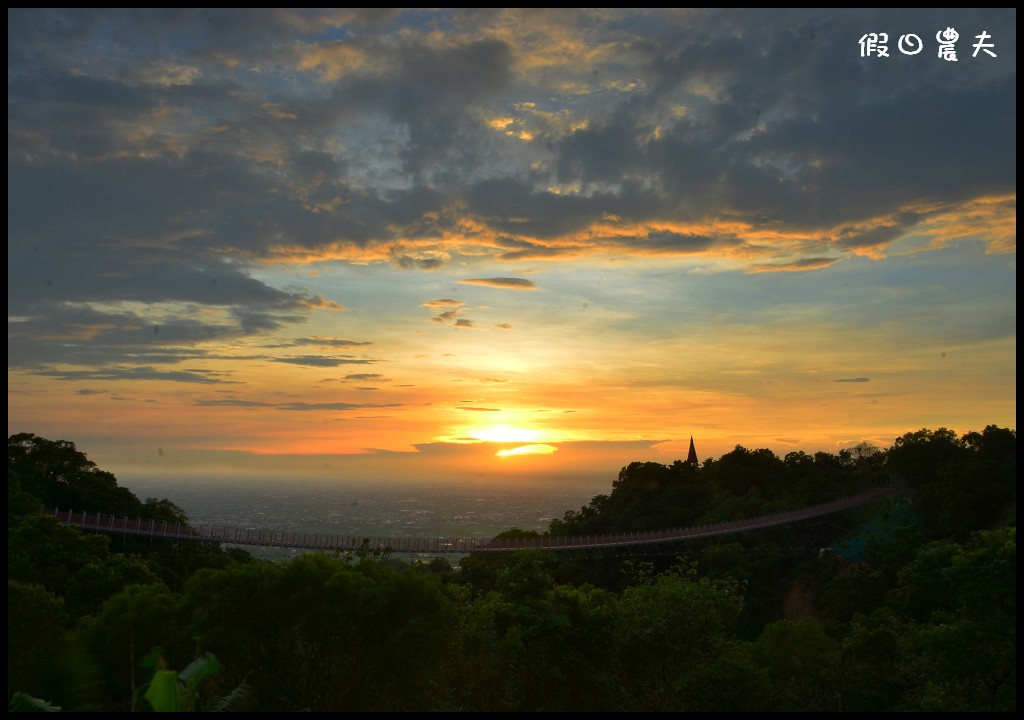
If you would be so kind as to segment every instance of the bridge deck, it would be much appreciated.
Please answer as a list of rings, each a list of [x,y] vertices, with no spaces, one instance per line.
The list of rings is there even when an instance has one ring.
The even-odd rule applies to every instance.
[[[185,541],[213,542],[236,545],[265,546],[314,550],[371,551],[389,551],[393,553],[498,553],[526,549],[561,551],[589,549],[640,547],[749,531],[815,518],[865,504],[905,490],[904,483],[894,483],[861,494],[822,504],[744,520],[693,527],[619,534],[486,540],[462,537],[406,537],[368,538],[360,536],[287,532],[204,525],[190,526],[145,519],[135,519],[54,509],[50,514],[62,522],[89,531]]]

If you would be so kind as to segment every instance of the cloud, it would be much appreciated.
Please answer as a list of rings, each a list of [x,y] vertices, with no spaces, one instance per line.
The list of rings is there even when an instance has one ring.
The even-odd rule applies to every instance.
[[[200,370],[185,370],[175,371],[159,370],[149,367],[108,367],[92,370],[37,370],[34,374],[64,380],[121,380],[144,381],[162,381],[204,384],[238,384],[238,381],[225,379],[220,372]]]
[[[487,278],[465,279],[458,281],[463,284],[479,285],[503,289],[524,290],[532,290],[536,289],[536,283],[530,280],[522,278],[502,278]]]
[[[372,360],[356,359],[344,357],[310,356],[303,356],[287,358],[271,358],[271,362],[275,362],[313,367],[335,367],[348,364],[371,364],[376,362]]]
[[[295,402],[293,403],[285,403],[274,406],[282,409],[292,411],[345,410],[367,408],[396,407],[401,407],[401,404],[362,404],[340,403],[311,403]]]
[[[458,317],[464,309],[462,301],[446,299],[424,302],[421,306],[431,308],[438,311],[431,321],[444,324],[451,324],[453,327],[461,329],[476,329],[475,321]],[[452,308],[447,310],[441,308]]]
[[[1001,56],[972,66],[971,82],[950,83],[933,67],[913,78],[850,58],[847,38],[867,21],[893,26],[906,19],[904,11],[865,13],[714,11],[605,11],[535,12],[397,11],[382,13],[263,11],[228,16],[214,11],[105,11],[101,16],[54,10],[9,13],[10,249],[15,302],[27,302],[45,286],[54,298],[115,297],[150,301],[156,296],[253,308],[247,295],[272,293],[250,274],[252,260],[283,264],[301,257],[373,259],[404,268],[437,271],[468,246],[508,260],[557,258],[591,254],[730,254],[749,237],[665,229],[665,224],[747,221],[749,227],[816,234],[838,250],[878,249],[901,238],[914,222],[899,216],[924,201],[951,206],[1016,191],[1013,163],[991,161],[1014,137],[1015,66],[1010,38]],[[1013,25],[1014,11],[960,9],[942,22]],[[1005,229],[980,223],[993,243],[1006,244]],[[272,81],[284,68],[297,78],[287,91]],[[609,218],[635,232],[608,234]],[[304,311],[333,301],[307,297]],[[872,228],[864,223],[883,216],[898,220]],[[331,27],[338,37],[307,37]],[[116,51],[96,53],[101,40]],[[301,323],[305,311],[283,321]]]
[[[447,253],[434,253],[412,256],[405,254],[401,254],[397,249],[393,249],[392,254],[391,261],[394,266],[404,269],[413,269],[432,270],[442,267],[448,263],[450,259]]]
[[[460,407],[456,409],[467,411],[482,412],[501,412],[501,409],[497,408],[471,407]]]
[[[803,258],[796,261],[776,263],[755,264],[748,267],[747,272],[752,273],[777,272],[801,272],[826,268],[831,266],[840,261],[840,258]]]
[[[204,407],[256,407],[265,408],[276,407],[271,403],[232,399],[230,400],[202,400],[194,402],[192,405]]]
[[[293,411],[343,411],[368,408],[401,407],[401,404],[365,404],[343,403],[306,403],[302,402],[280,403],[273,403],[253,401],[248,401],[237,399],[227,399],[225,400],[202,400],[194,402],[193,405],[205,407],[242,407],[265,408]]]
[[[321,347],[358,347],[372,345],[372,342],[364,341],[357,341],[341,338],[297,338],[286,342],[262,345],[263,348],[273,349],[313,345]]]
[[[455,306],[460,306],[464,304],[462,301],[451,299],[440,299],[428,301],[422,304],[423,307],[428,307],[434,309],[442,307]]]
[[[834,382],[841,383],[863,383],[870,382],[870,379],[865,377],[857,377],[855,378],[843,378],[834,380]]]
[[[371,345],[374,343],[367,341],[357,341],[341,338],[326,338],[315,337],[311,338],[299,338],[292,342],[293,346],[310,345],[315,345],[325,347],[354,347]]]

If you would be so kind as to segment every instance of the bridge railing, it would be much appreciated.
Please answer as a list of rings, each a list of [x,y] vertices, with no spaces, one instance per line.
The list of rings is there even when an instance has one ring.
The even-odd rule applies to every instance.
[[[50,513],[61,522],[89,531],[186,541],[202,541],[241,545],[288,547],[302,549],[357,551],[361,550],[378,551],[389,550],[400,553],[497,553],[528,549],[566,551],[576,549],[639,546],[728,534],[804,520],[862,505],[903,490],[906,484],[897,482],[861,494],[813,506],[730,522],[673,529],[602,535],[480,539],[476,538],[425,538],[421,537],[371,538],[349,535],[334,535],[206,525],[191,526],[148,519],[55,509]]]

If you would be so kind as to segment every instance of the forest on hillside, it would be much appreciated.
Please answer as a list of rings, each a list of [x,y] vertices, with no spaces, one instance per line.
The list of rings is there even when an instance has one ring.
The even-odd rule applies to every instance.
[[[906,483],[906,493],[816,520],[686,544],[651,558],[573,557],[537,551],[468,556],[453,568],[445,559],[410,564],[381,553],[311,553],[280,563],[255,559],[243,550],[207,543],[107,537],[63,525],[42,511],[55,506],[186,523],[188,519],[172,499],[138,498],[66,440],[48,440],[26,432],[8,437],[8,708],[77,711],[217,710],[286,711],[1016,711],[1016,432],[992,425],[961,436],[945,428],[907,433],[884,450],[866,444],[834,454],[792,452],[781,458],[768,450],[742,448],[699,464],[634,462],[621,469],[608,493],[550,523],[548,535],[575,535],[672,528],[765,515],[842,498],[897,479]],[[532,533],[512,527],[502,537]]]

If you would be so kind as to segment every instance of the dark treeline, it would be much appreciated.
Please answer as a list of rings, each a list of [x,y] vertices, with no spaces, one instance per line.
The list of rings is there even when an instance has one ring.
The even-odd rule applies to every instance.
[[[551,523],[549,534],[591,534],[679,527],[770,514],[844,497],[897,479],[907,482],[907,493],[821,519],[668,548],[651,557],[574,557],[538,552],[466,557],[454,569],[445,559],[409,564],[381,555],[312,553],[282,564],[256,560],[243,551],[215,545],[86,534],[41,513],[52,506],[181,522],[188,519],[169,499],[138,499],[70,443],[21,434],[8,437],[8,692],[10,708],[48,704],[68,710],[119,711],[162,708],[158,687],[167,678],[181,710],[363,711],[1016,711],[1016,432],[992,426],[962,436],[945,429],[908,432],[885,451],[866,444],[837,454],[793,452],[781,459],[770,451],[741,448],[703,464],[634,462],[621,470],[609,493]],[[502,535],[531,535],[514,527]],[[177,692],[172,671],[183,671]]]

